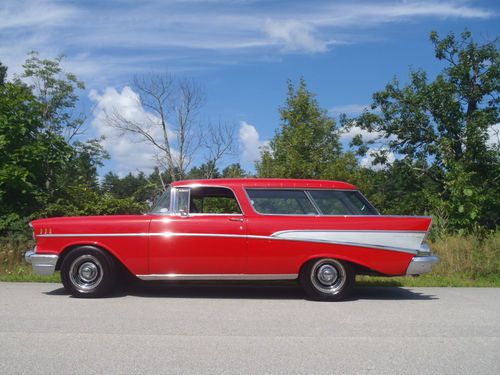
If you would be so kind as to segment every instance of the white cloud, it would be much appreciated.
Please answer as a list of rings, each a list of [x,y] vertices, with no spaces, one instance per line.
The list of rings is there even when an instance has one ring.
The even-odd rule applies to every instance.
[[[362,167],[369,168],[376,171],[386,169],[388,165],[393,164],[396,159],[395,154],[391,151],[384,147],[379,148],[373,148],[368,151],[365,157],[360,160],[360,164]],[[387,160],[386,164],[374,164],[374,161],[377,156],[384,154]]]
[[[253,163],[260,159],[260,152],[262,147],[265,147],[268,142],[261,140],[258,132],[254,126],[242,120],[239,131],[239,138],[241,150],[242,154],[241,153],[242,162],[247,163]]]
[[[133,91],[130,87],[126,86],[120,92],[112,87],[107,87],[101,95],[96,90],[91,90],[89,97],[96,104],[93,114],[92,126],[98,136],[104,136],[103,146],[110,154],[112,160],[116,162],[116,170],[113,172],[123,175],[129,172],[134,173],[138,171],[151,172],[156,164],[155,149],[149,143],[143,142],[129,134],[123,134],[118,130],[108,125],[107,120],[109,114],[118,113],[126,119],[138,123],[153,123],[159,120],[151,114],[147,112],[140,103],[138,94]],[[156,128],[152,126],[151,130],[153,135],[158,136]]]
[[[29,27],[50,27],[64,24],[73,17],[77,16],[80,11],[75,7],[69,4],[58,3],[48,0],[26,0],[24,1],[8,1],[4,3],[0,9],[0,30],[13,29],[17,29]]]
[[[0,40],[0,56],[12,72],[18,72],[27,52],[34,48],[44,56],[53,56],[59,53],[67,53],[70,66],[82,67],[84,76],[79,77],[88,82],[104,76],[116,77],[127,73],[164,68],[167,63],[170,69],[194,69],[215,64],[264,59],[283,53],[318,53],[326,51],[336,44],[339,34],[348,43],[363,40],[363,35],[372,35],[373,27],[385,23],[398,23],[427,18],[487,19],[495,15],[493,11],[458,0],[438,2],[420,0],[410,1],[388,0],[374,4],[368,1],[317,1],[312,7],[308,3],[280,6],[242,1],[212,1],[208,4],[201,1],[153,1],[146,3],[127,1],[104,5],[94,2],[65,2],[54,0],[20,0],[8,2],[0,7],[0,29],[2,33]]]
[[[320,39],[313,35],[314,34],[314,30],[312,26],[306,23],[295,20],[277,20],[267,19],[265,23],[265,30],[271,39],[279,45],[282,45],[286,51],[322,52],[327,51],[327,42]]]

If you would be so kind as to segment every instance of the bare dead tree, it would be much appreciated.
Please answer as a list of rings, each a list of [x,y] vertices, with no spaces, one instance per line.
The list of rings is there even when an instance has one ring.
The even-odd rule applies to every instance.
[[[217,164],[224,156],[230,155],[234,155],[236,151],[235,132],[235,127],[231,124],[219,122],[217,125],[210,125],[202,138],[202,146],[206,151],[205,155],[206,165],[207,166],[204,171],[204,178],[213,178],[216,170]]]
[[[131,134],[141,141],[148,142],[155,149],[160,166],[165,168],[173,181],[183,178],[197,150],[200,146],[201,126],[197,119],[199,110],[203,104],[204,98],[200,89],[193,81],[186,79],[178,79],[167,73],[164,74],[153,74],[134,77],[133,87],[138,95],[138,107],[146,109],[146,115],[136,118],[126,113],[120,113],[116,110],[106,113],[106,120],[108,125],[118,130],[122,134]]]

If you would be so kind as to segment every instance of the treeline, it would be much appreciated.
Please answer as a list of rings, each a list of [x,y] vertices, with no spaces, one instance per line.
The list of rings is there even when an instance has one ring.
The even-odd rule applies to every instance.
[[[297,85],[289,82],[285,103],[280,109],[281,123],[275,135],[263,149],[254,174],[244,171],[238,163],[221,168],[216,164],[230,144],[231,135],[222,127],[212,129],[211,156],[207,162],[188,170],[174,158],[172,150],[160,144],[167,160],[149,175],[142,173],[120,177],[110,172],[100,179],[97,170],[109,156],[98,138],[81,142],[85,118],[78,113],[78,95],[85,85],[73,75],[63,71],[59,59],[43,60],[34,52],[27,58],[22,76],[7,81],[5,65],[0,68],[0,235],[23,233],[29,219],[48,216],[134,213],[143,212],[174,178],[270,177],[334,179],[352,182],[385,214],[425,214],[434,216],[434,228],[439,233],[496,230],[499,222],[500,202],[500,153],[498,141],[492,143],[491,137],[499,122],[499,91],[500,60],[496,40],[478,44],[466,30],[458,37],[452,34],[440,39],[436,33],[430,34],[436,58],[443,63],[443,70],[433,79],[421,70],[412,70],[405,85],[396,78],[381,91],[374,93],[372,106],[354,119],[342,115],[338,122],[324,109],[320,107],[314,93],[309,91],[303,78]],[[147,139],[148,134],[140,124],[131,124],[115,115],[111,124],[125,132],[138,132]],[[175,87],[194,94],[193,86],[184,82]],[[162,78],[160,87],[166,90],[172,82]],[[189,124],[182,116],[177,119],[179,126]],[[161,123],[165,126],[168,119],[162,112]],[[155,96],[163,98],[163,91],[156,91]],[[346,134],[353,135],[345,145]],[[144,92],[151,93],[142,81]]]

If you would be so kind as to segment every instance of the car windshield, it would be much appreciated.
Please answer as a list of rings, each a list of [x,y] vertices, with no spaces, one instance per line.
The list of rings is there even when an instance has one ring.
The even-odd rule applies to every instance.
[[[152,208],[151,213],[156,214],[165,214],[169,213],[170,207],[171,188],[169,187],[158,200]]]

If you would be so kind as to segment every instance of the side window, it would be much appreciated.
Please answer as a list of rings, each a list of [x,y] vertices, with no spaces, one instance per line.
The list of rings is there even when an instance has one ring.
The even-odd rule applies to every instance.
[[[265,214],[305,215],[316,215],[318,213],[307,196],[304,191],[300,190],[270,189],[247,189],[247,193],[250,199],[252,205],[257,212]]]
[[[189,207],[189,212],[193,214],[242,214],[242,213],[234,194],[230,189],[221,187],[195,187],[191,189]]]
[[[354,191],[328,190],[310,190],[308,191],[323,215],[377,215],[376,211],[358,192]]]

